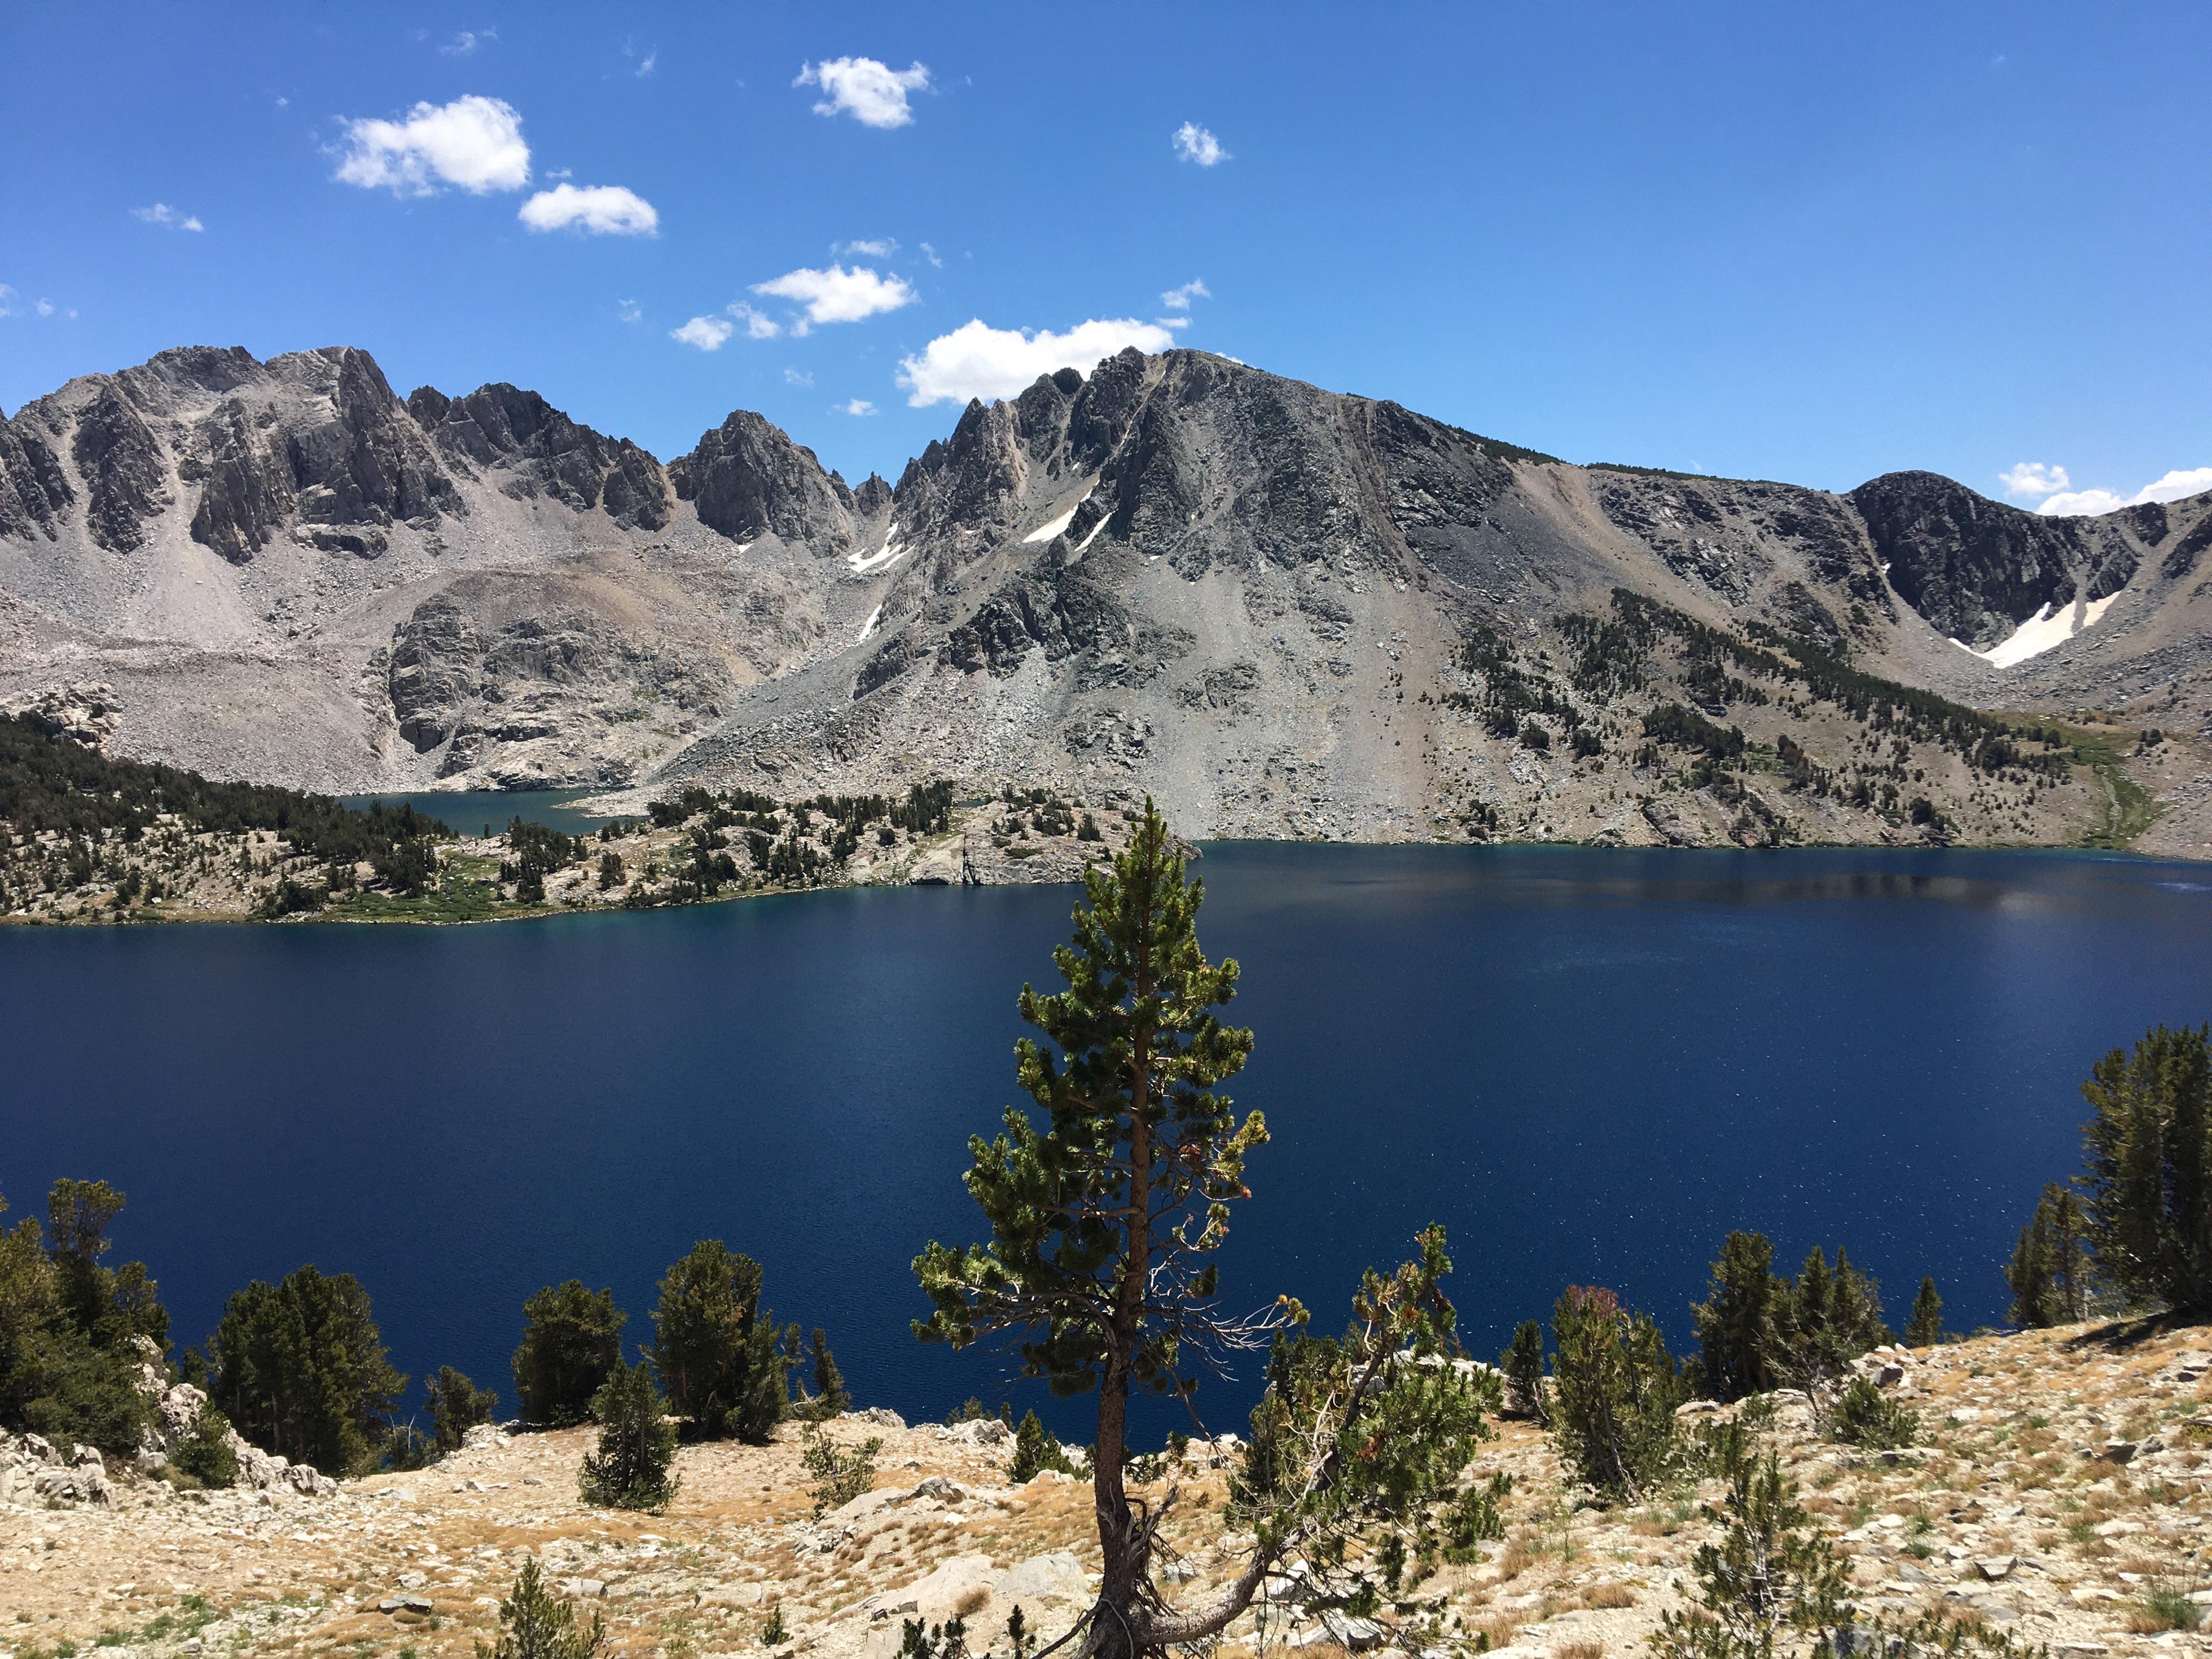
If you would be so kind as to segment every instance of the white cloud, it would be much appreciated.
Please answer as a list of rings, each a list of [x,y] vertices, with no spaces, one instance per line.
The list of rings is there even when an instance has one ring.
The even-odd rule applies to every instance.
[[[943,269],[944,262],[930,243],[925,241],[919,244],[919,250],[933,268]]]
[[[866,126],[887,130],[909,125],[913,118],[908,94],[929,88],[929,70],[918,61],[903,71],[894,71],[882,62],[866,58],[840,58],[803,66],[793,86],[817,86],[826,95],[812,106],[815,113],[828,117],[847,112]]]
[[[550,191],[542,191],[530,197],[519,210],[518,217],[532,233],[572,228],[594,234],[657,235],[658,214],[650,204],[625,187],[606,185],[580,187],[563,181]]]
[[[0,319],[18,314],[18,307],[21,300],[19,293],[9,285],[0,283]]]
[[[1164,307],[1176,311],[1189,311],[1193,300],[1212,298],[1210,291],[1201,279],[1194,278],[1189,282],[1162,294],[1159,298]]]
[[[814,325],[855,321],[915,303],[919,296],[908,283],[896,275],[881,276],[868,267],[845,268],[836,264],[826,270],[799,269],[750,288],[755,294],[792,301],[804,306],[804,320],[795,333]]]
[[[530,180],[530,151],[522,137],[520,112],[502,100],[470,94],[443,106],[418,102],[403,122],[373,118],[348,121],[337,179],[366,188],[387,188],[401,195],[428,196],[442,185],[452,185],[474,194],[523,188]]]
[[[1156,318],[1154,320],[1159,326],[1172,330],[1186,329],[1190,325],[1191,319],[1187,316]]]
[[[833,244],[830,250],[833,253],[848,257],[860,256],[878,258],[888,258],[897,252],[901,245],[895,238],[878,238],[851,240],[842,244]]]
[[[657,48],[648,51],[634,72],[635,78],[643,78],[652,75],[657,65]]]
[[[2064,466],[2022,461],[1998,475],[2007,494],[2028,496],[2047,495],[2070,489],[2070,480]]]
[[[908,404],[917,407],[944,400],[1008,398],[1018,394],[1041,376],[1068,366],[1085,373],[1097,362],[1130,346],[1149,352],[1167,349],[1175,339],[1170,330],[1133,319],[1086,320],[1061,333],[993,329],[977,319],[929,342],[921,354],[902,358],[896,383],[909,392]]]
[[[783,377],[787,384],[797,386],[811,387],[814,382],[814,375],[810,372],[804,372],[787,367],[783,371]]]
[[[671,338],[707,352],[717,351],[731,337],[734,331],[734,325],[722,319],[703,315],[696,316],[679,327],[670,331]]]
[[[149,207],[131,209],[131,216],[143,222],[170,228],[198,233],[204,231],[204,225],[197,216],[185,214],[165,204],[157,202]]]
[[[2054,494],[2038,506],[2036,512],[2042,516],[2083,516],[2101,514],[2117,510],[2127,504],[2117,493],[2101,488]]]
[[[726,307],[728,314],[744,323],[749,339],[766,339],[776,337],[782,332],[781,325],[771,317],[744,302],[739,301]]]
[[[2212,489],[2212,466],[2170,471],[2125,499],[2115,492],[2103,488],[2053,494],[2037,507],[2038,514],[2047,516],[2084,516],[2102,514],[2135,505],[2176,501]]]
[[[851,416],[866,416],[875,415],[878,411],[876,405],[867,399],[854,398],[840,407],[840,411]]]
[[[54,314],[56,307],[49,299],[42,297],[36,301],[33,308],[37,315],[42,318],[50,317]]]
[[[1194,162],[1203,167],[1210,167],[1233,157],[1208,129],[1186,120],[1171,137],[1174,149],[1178,160]]]
[[[2212,489],[2212,466],[2183,470],[2169,471],[2158,480],[2139,490],[2130,504],[2174,501]]]
[[[642,308],[636,301],[629,299],[617,301],[620,320],[626,324],[636,324],[642,320]]]
[[[480,31],[460,31],[449,41],[437,48],[441,55],[458,58],[471,56],[482,44],[497,41],[496,30],[487,28]]]

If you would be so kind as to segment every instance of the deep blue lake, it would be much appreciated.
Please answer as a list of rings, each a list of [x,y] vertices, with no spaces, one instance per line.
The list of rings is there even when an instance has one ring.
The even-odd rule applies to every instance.
[[[776,1314],[824,1327],[860,1399],[932,1417],[972,1394],[1036,1406],[1067,1436],[1088,1439],[1085,1406],[1006,1382],[1003,1358],[919,1348],[907,1328],[922,1307],[907,1265],[924,1241],[980,1236],[959,1178],[969,1133],[991,1130],[1011,1100],[1018,986],[1049,979],[1076,889],[844,890],[671,911],[438,930],[331,925],[0,931],[0,1188],[22,1216],[58,1175],[108,1177],[129,1194],[116,1255],[149,1261],[185,1342],[204,1339],[230,1290],[309,1261],[362,1279],[403,1370],[456,1364],[503,1394],[525,1295],[568,1275],[613,1286],[641,1343],[658,1273],[699,1237],[719,1237],[763,1261]],[[1206,850],[1202,940],[1245,967],[1235,1015],[1257,1030],[1255,1060],[1231,1091],[1272,1127],[1223,1263],[1231,1305],[1297,1293],[1334,1326],[1362,1264],[1395,1261],[1425,1222],[1449,1224],[1469,1344],[1489,1352],[1571,1282],[1612,1285],[1687,1340],[1687,1306],[1729,1228],[1765,1229],[1787,1261],[1839,1242],[1881,1278],[1893,1319],[1932,1272],[1958,1329],[2002,1317],[2002,1264],[2040,1184],[2078,1168],[2079,1083],[2098,1055],[2159,1023],[2212,1014],[2212,868],[2110,857],[1947,852],[1663,853],[1230,845]],[[1218,1386],[1200,1396],[1213,1427],[1241,1427],[1248,1395]]]

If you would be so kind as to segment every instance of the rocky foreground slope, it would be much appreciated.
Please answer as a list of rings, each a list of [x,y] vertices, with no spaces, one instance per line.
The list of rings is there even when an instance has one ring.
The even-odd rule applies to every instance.
[[[1939,819],[1953,840],[2073,842],[2092,835],[2164,851],[2212,855],[2212,495],[2085,520],[2039,519],[1929,473],[1887,474],[1847,493],[1565,463],[1371,400],[1324,392],[1197,351],[1123,355],[964,414],[898,477],[851,485],[761,417],[740,410],[666,465],[507,385],[398,396],[366,352],[340,347],[257,361],[242,351],[191,347],[68,386],[0,421],[0,702],[18,706],[95,678],[114,687],[119,752],[324,790],[599,784],[632,805],[686,782],[802,794],[891,791],[942,775],[988,792],[1010,781],[1110,801],[1154,793],[1188,835],[1413,839],[1495,834],[1642,843],[1741,841],[1742,801],[1680,756],[1642,758],[1654,709],[1679,702],[1743,731],[1752,750],[1729,768],[1794,839],[1918,839]],[[1708,675],[1694,641],[1675,633],[1620,673],[1569,678],[1502,720],[1500,674],[1531,684],[1613,616],[1617,589],[1747,641],[1768,641],[1974,708],[2100,725],[2129,742],[2035,798],[1990,802],[1990,772],[1892,755],[1915,787],[1844,812],[1795,810],[1781,738],[1832,774],[1861,765],[1892,733],[1865,708],[1803,727],[1755,674]]]
[[[1006,1484],[1008,1437],[997,1424],[903,1427],[884,1413],[858,1413],[832,1425],[840,1442],[882,1437],[874,1491],[817,1518],[791,1429],[772,1446],[702,1445],[679,1453],[679,1498],[659,1517],[585,1509],[575,1492],[588,1430],[514,1436],[479,1429],[466,1449],[430,1468],[306,1492],[276,1470],[263,1486],[191,1495],[117,1468],[103,1475],[104,1498],[45,1496],[19,1442],[0,1492],[0,1654],[26,1659],[99,1643],[118,1655],[371,1651],[468,1654],[525,1559],[535,1556],[568,1595],[603,1606],[617,1653],[756,1653],[779,1613],[786,1653],[891,1659],[903,1617],[967,1617],[973,1650],[1005,1651],[1004,1625],[1014,1606],[1049,1640],[1088,1603],[1097,1559],[1088,1488],[1049,1474],[1020,1487]],[[1905,1615],[1932,1608],[1978,1620],[2067,1659],[2200,1650],[2207,1638],[2173,1627],[2172,1605],[2212,1602],[2206,1520],[2212,1509],[2212,1331],[2076,1327],[1872,1355],[1866,1368],[1921,1419],[1923,1446],[1864,1454],[1814,1438],[1802,1405],[1780,1413],[1784,1462],[1850,1566],[1852,1592],[1864,1612]],[[1547,1436],[1510,1421],[1477,1463],[1512,1475],[1505,1539],[1421,1583],[1420,1595],[1443,1597],[1457,1634],[1530,1659],[1630,1655],[1691,1584],[1691,1552],[1715,1531],[1698,1507],[1718,1492],[1686,1486],[1638,1507],[1597,1510],[1566,1484]],[[1186,1492],[1171,1531],[1170,1588],[1195,1593],[1231,1572],[1243,1542],[1219,1521],[1228,1448],[1199,1443],[1171,1477]],[[1387,1625],[1325,1625],[1275,1608],[1264,1638],[1331,1652],[1388,1643]],[[1231,1654],[1256,1652],[1261,1632],[1247,1619],[1224,1644]]]

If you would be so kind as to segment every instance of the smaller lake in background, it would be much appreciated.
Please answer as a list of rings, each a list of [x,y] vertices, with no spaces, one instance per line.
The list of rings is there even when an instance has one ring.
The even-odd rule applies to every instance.
[[[577,811],[573,804],[605,793],[602,789],[507,791],[391,792],[338,797],[343,805],[362,810],[380,802],[394,808],[410,804],[417,812],[443,822],[453,831],[465,836],[502,832],[514,817],[572,836],[594,831],[609,820],[607,815]]]

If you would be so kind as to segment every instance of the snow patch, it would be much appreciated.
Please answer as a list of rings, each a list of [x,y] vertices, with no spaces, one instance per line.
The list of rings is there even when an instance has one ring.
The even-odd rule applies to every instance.
[[[1076,550],[1079,553],[1086,550],[1105,527],[1110,515],[1102,516],[1087,533]]]
[[[1066,512],[1025,535],[1023,538],[1024,544],[1049,542],[1066,529],[1074,516],[1076,507],[1071,507]]]
[[[866,574],[888,567],[911,550],[899,545],[896,536],[898,527],[895,521],[887,527],[885,540],[880,548],[872,552],[855,552],[848,556],[848,562],[855,574]]]
[[[1986,652],[1976,651],[1972,653],[1998,667],[2011,667],[2059,646],[2097,623],[2118,596],[2118,592],[2098,601],[2073,601],[2063,606],[2046,605],[2021,624],[2003,641]]]
[[[874,632],[880,620],[884,607],[881,603],[872,611],[866,622],[856,643],[865,642]]]

